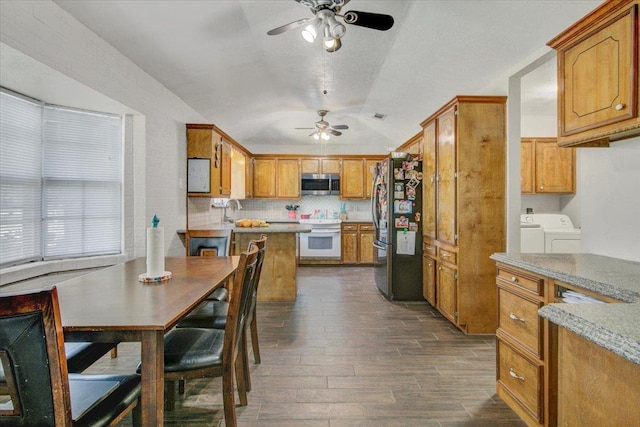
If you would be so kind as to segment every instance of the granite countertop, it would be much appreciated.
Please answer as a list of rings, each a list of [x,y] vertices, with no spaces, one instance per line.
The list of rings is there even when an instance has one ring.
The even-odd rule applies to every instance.
[[[584,304],[553,303],[542,307],[539,311],[540,316],[548,319],[552,322],[567,329],[600,346],[640,366],[640,329],[638,325],[640,318],[640,303],[630,304],[602,304],[598,303]]]
[[[267,234],[272,233],[306,233],[311,231],[311,227],[308,225],[299,224],[298,222],[284,222],[280,223],[271,223],[266,227],[238,227],[233,224],[212,224],[194,227],[189,228],[193,231],[220,230],[230,229],[235,233],[263,233]],[[186,230],[177,230],[178,235],[186,233]]]
[[[271,223],[266,227],[234,227],[233,231],[238,234],[251,233],[262,233],[266,234],[273,233],[307,233],[311,231],[311,226],[302,224],[294,223]]]
[[[591,254],[543,254],[497,253],[490,256],[493,260],[539,274],[587,290],[623,301],[623,303],[590,303],[582,304],[554,303],[546,305],[539,310],[539,315],[632,362],[640,365],[640,329],[637,325],[640,321],[640,263],[626,260]]]
[[[520,253],[496,253],[491,256],[493,260],[561,281],[587,290],[625,302],[640,302],[640,263],[631,261],[591,254],[542,254]]]

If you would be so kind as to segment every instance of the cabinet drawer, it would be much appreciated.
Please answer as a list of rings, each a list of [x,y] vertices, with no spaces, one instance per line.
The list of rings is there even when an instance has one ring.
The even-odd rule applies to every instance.
[[[360,225],[359,226],[359,230],[362,231],[374,231],[374,229],[373,224],[362,224]]]
[[[441,261],[448,262],[453,264],[457,264],[457,255],[455,252],[451,251],[441,248],[440,247],[438,251],[439,253],[439,257]]]
[[[345,231],[357,231],[358,229],[358,225],[356,224],[342,224],[342,230]]]
[[[533,275],[527,275],[517,271],[508,269],[501,266],[497,271],[497,278],[502,280],[516,287],[533,293],[540,296],[544,295],[544,279]]]
[[[542,360],[542,350],[543,336],[542,319],[538,314],[538,309],[543,306],[543,302],[533,299],[528,299],[517,294],[499,285],[498,288],[498,305],[499,309],[498,328],[507,334],[538,358]]]
[[[435,257],[436,255],[436,247],[434,244],[425,242],[424,244],[423,242],[423,253]]]
[[[505,342],[499,339],[497,340],[497,359],[498,361],[497,380],[502,386],[522,407],[527,412],[539,423],[543,423],[543,393],[544,387],[543,366],[540,364],[528,359]]]

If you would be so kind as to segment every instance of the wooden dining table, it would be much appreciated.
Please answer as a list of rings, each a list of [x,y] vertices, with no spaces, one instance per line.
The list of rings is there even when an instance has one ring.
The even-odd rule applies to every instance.
[[[62,324],[66,341],[116,342],[135,341],[141,342],[141,409],[143,426],[163,426],[164,412],[164,334],[169,330],[185,315],[205,299],[211,292],[225,283],[237,269],[239,256],[227,257],[166,257],[165,270],[172,272],[172,279],[160,282],[140,282],[139,275],[146,272],[146,259],[141,258],[106,268],[57,284]]]

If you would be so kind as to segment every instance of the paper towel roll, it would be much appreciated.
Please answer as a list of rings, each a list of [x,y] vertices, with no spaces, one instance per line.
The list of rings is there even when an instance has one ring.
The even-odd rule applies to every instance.
[[[161,227],[147,227],[146,246],[146,264],[147,270],[146,275],[149,277],[159,277],[163,275],[165,266],[164,263],[165,259],[164,254],[164,229]]]

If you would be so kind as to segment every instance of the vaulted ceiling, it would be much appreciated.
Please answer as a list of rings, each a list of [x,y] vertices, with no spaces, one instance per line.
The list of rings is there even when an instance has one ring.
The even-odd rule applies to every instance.
[[[60,6],[121,52],[205,117],[254,153],[386,153],[390,147],[396,147],[420,131],[419,123],[456,95],[506,94],[507,78],[548,49],[544,44],[598,5],[601,1],[519,1],[513,0],[445,1],[351,0],[341,11],[355,10],[393,15],[395,23],[392,29],[383,32],[347,24],[340,51],[330,53],[323,50],[318,40],[312,44],[304,42],[298,28],[275,36],[268,36],[266,31],[296,20],[313,16],[310,10],[294,0],[105,1],[56,0]],[[346,124],[350,129],[322,144],[309,137],[310,129],[318,119],[318,109],[330,110],[325,119],[332,124]],[[537,99],[535,105],[544,109],[545,100]]]

